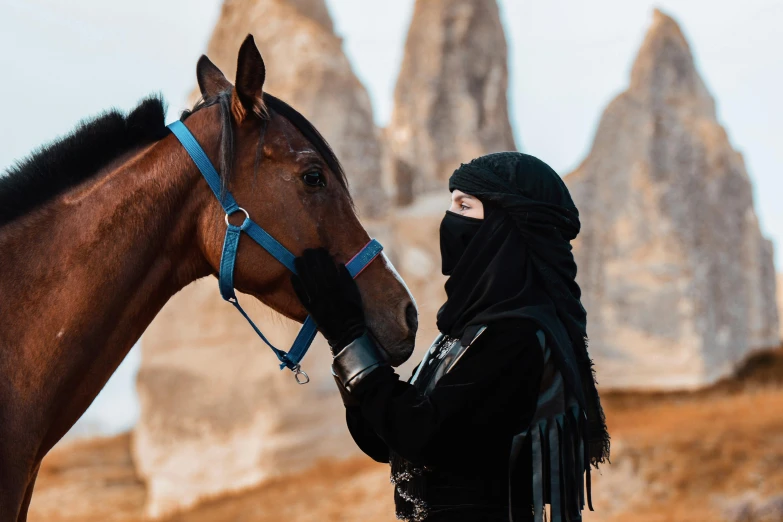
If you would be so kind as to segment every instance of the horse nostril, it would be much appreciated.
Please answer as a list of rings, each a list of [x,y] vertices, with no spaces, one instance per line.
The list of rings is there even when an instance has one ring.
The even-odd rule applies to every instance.
[[[405,313],[406,323],[411,332],[414,333],[417,331],[418,325],[418,316],[416,307],[411,303],[409,303],[406,308]]]

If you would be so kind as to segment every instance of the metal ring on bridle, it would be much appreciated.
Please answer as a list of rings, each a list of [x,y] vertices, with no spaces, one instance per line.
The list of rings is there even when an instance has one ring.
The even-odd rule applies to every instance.
[[[238,211],[240,211],[244,213],[246,219],[249,219],[249,215],[247,211],[243,208],[241,207],[237,207],[237,211],[236,209],[232,214]],[[229,215],[227,212],[225,215],[225,220],[226,226],[229,226]]]
[[[296,382],[301,385],[309,383],[310,379],[306,372],[302,371],[299,364],[296,364],[292,370],[294,373]],[[304,375],[303,380],[300,380],[300,375]]]

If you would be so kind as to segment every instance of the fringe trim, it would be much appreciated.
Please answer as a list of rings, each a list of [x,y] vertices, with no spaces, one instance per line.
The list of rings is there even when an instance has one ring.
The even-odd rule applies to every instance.
[[[587,422],[584,413],[577,404],[567,411],[552,418],[543,420],[531,427],[527,434],[531,439],[533,474],[533,513],[535,522],[542,522],[548,518],[552,522],[569,522],[581,520],[581,513],[586,503],[592,511],[589,456],[585,451],[585,433]],[[546,504],[550,504],[547,518]]]
[[[420,468],[414,466],[409,462],[392,452],[390,457],[391,469],[390,482],[394,485],[396,517],[399,520],[405,520],[411,522],[422,522],[429,515],[429,507],[425,499],[425,487],[424,474],[427,469],[426,467]]]
[[[589,463],[598,470],[600,463],[610,463],[610,436],[607,429],[605,413],[602,407],[597,389],[598,382],[594,362],[589,356],[587,348],[589,340],[586,335],[582,338],[583,350],[576,350],[576,355],[579,360],[578,365],[587,407],[587,417],[588,423],[587,428],[588,452]]]

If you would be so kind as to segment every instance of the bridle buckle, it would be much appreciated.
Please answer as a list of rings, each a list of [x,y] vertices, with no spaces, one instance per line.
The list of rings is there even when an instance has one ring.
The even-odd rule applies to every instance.
[[[296,364],[291,370],[294,374],[296,382],[301,385],[309,383],[310,379],[306,372],[301,369],[300,364]],[[300,376],[304,376],[301,380]]]

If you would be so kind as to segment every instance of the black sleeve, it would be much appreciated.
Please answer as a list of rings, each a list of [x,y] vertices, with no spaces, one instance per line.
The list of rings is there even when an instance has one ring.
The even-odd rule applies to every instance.
[[[363,416],[360,407],[346,407],[346,420],[347,426],[352,437],[359,448],[367,455],[377,462],[385,463],[389,463],[389,449],[385,442],[376,434],[372,427]],[[418,365],[412,370],[412,376],[416,372]]]
[[[377,462],[385,463],[389,463],[389,449],[385,442],[375,433],[371,425],[363,418],[360,407],[346,407],[346,421],[350,434],[359,448],[367,455]]]
[[[529,422],[534,413],[543,366],[543,355],[534,331],[527,322],[516,321],[508,325],[491,325],[473,344],[454,368],[440,380],[429,396],[422,395],[411,385],[401,381],[390,367],[381,367],[369,374],[354,392],[361,405],[348,414],[349,429],[362,450],[376,460],[387,462],[389,448],[410,462],[422,464],[439,459],[438,452],[455,447],[471,447],[476,458],[480,459],[484,446],[489,452],[496,448],[495,441],[507,441],[512,430]],[[450,444],[436,444],[446,436]]]

